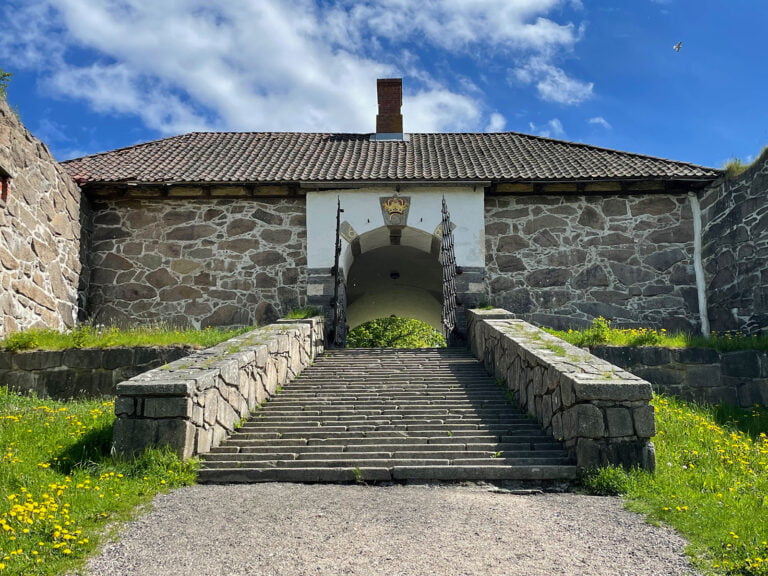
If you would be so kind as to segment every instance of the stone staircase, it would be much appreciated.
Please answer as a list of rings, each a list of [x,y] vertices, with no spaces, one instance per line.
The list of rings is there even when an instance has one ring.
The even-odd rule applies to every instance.
[[[394,349],[348,349],[328,351],[259,411],[221,446],[206,454],[199,475],[200,483],[242,483],[271,481],[308,482],[472,481],[568,481],[576,478],[577,469],[557,440],[544,434],[538,424],[506,399],[503,389],[487,374],[481,364],[464,348],[410,350]]]

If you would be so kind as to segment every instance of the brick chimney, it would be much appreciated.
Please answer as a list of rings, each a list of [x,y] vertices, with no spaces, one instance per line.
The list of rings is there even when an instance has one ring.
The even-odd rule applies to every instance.
[[[403,118],[401,113],[402,97],[402,78],[392,78],[390,79],[377,79],[378,111],[376,119],[376,134],[403,134]]]

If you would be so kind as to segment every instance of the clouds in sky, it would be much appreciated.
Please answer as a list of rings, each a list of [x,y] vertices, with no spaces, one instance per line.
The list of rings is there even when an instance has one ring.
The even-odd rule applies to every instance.
[[[571,52],[584,32],[576,24],[555,20],[563,7],[579,8],[578,0],[291,0],[226,0],[7,0],[3,16],[7,23],[0,45],[5,60],[42,75],[44,88],[61,97],[84,101],[103,114],[136,115],[148,127],[164,135],[199,130],[373,131],[376,77],[406,76],[405,122],[408,132],[483,130],[504,130],[506,119],[485,102],[482,85],[475,80],[461,81],[436,65],[443,58],[483,59],[484,55],[503,55],[507,62],[516,62],[507,76],[519,85],[532,87],[541,100],[571,106],[593,97],[594,84],[571,76],[557,64],[559,56]],[[557,137],[558,127],[550,124],[545,130]]]

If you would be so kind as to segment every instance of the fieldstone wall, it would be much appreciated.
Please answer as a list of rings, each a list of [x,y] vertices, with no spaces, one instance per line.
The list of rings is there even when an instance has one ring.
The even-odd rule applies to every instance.
[[[561,440],[575,458],[579,467],[588,468],[610,464],[628,467],[637,466],[650,470],[655,469],[655,451],[650,438],[655,435],[654,407],[649,404],[653,393],[649,383],[579,348],[573,346],[521,320],[512,319],[506,310],[469,310],[470,343],[473,354],[484,362],[485,368],[513,393],[524,408],[554,437]]]
[[[738,177],[722,179],[703,193],[701,199],[703,218],[703,259],[707,278],[708,312],[711,328],[717,331],[738,330],[750,333],[768,333],[768,150],[749,169]]]
[[[651,383],[656,391],[672,394],[684,399],[709,404],[725,403],[746,408],[756,405],[768,406],[768,353],[756,350],[724,352],[704,348],[674,349],[655,347],[631,347],[597,346],[590,349],[593,354],[627,370]]]
[[[292,309],[306,305],[306,232],[304,199],[299,197],[232,200],[214,199],[201,200],[173,198],[94,201],[93,233],[90,263],[93,270],[87,305],[91,317],[96,323],[125,324],[140,322],[157,322],[196,327],[266,324]]]
[[[87,203],[81,199],[80,189],[57,163],[43,143],[26,130],[4,99],[0,97],[0,178],[6,181],[6,193],[0,194],[0,337],[32,327],[63,329],[73,326],[77,318],[79,285],[81,270],[80,252],[81,236],[81,223],[87,213]]]
[[[244,334],[156,369],[144,373],[118,385],[115,407],[116,416],[113,437],[116,453],[126,455],[135,454],[150,446],[168,445],[184,458],[202,454],[219,445],[235,428],[236,424],[276,393],[277,388],[291,381],[323,351],[324,333],[324,318],[316,318],[298,321],[282,321]]]
[[[644,193],[635,195],[511,195],[486,197],[486,235],[487,281],[491,304],[511,311],[519,317],[537,324],[560,328],[585,325],[598,315],[611,319],[616,326],[640,325],[671,329],[692,330],[698,321],[698,303],[693,265],[693,235],[692,214],[687,196]]]
[[[134,348],[76,349],[57,351],[0,352],[0,384],[18,392],[34,394],[39,397],[63,400],[88,397],[114,396],[117,384],[148,370],[186,356],[193,350],[188,347],[138,347]]]

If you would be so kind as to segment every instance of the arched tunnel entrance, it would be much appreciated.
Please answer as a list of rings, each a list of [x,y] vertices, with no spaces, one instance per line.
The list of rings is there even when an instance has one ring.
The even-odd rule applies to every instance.
[[[442,289],[442,270],[435,254],[407,245],[389,245],[375,248],[356,256],[347,275],[347,323],[350,329],[370,320],[393,315],[421,320],[427,323],[437,330],[441,331]]]

